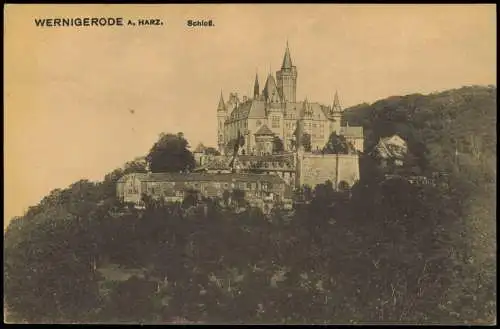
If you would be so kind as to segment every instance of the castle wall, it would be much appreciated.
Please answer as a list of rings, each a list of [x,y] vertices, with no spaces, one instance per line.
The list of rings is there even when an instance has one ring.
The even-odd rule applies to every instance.
[[[336,189],[340,182],[346,182],[350,187],[358,181],[360,176],[359,171],[359,155],[353,155],[336,154],[319,155],[299,152],[297,155],[298,157],[298,161],[296,179],[296,187],[299,187],[303,185],[310,185],[313,189],[316,185],[325,183],[325,181],[330,180]]]

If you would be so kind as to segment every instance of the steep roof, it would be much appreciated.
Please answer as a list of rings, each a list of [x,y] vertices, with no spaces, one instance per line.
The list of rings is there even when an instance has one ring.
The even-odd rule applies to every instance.
[[[248,117],[253,118],[266,118],[265,102],[260,100],[254,100],[252,103]]]
[[[229,116],[230,120],[236,120],[250,118],[265,118],[266,116],[265,106],[265,102],[260,100],[249,100],[244,103],[241,103],[238,107],[233,110]]]
[[[219,102],[217,110],[220,111],[224,111],[226,110],[226,106],[225,105],[222,93],[222,90],[221,92]]]
[[[178,182],[213,181],[224,182],[233,182],[237,181],[242,182],[253,182],[258,181],[276,183],[284,183],[284,180],[277,175],[258,174],[242,173],[214,174],[202,173],[149,173],[137,177],[143,182],[161,182],[165,181]]]
[[[266,124],[263,124],[254,135],[274,135],[274,133],[271,129],[270,130]]]
[[[387,144],[391,144],[402,145],[406,146],[406,141],[399,136],[399,135],[396,134],[391,136],[381,138],[381,142],[382,141]]]
[[[336,90],[334,97],[334,99],[331,110],[333,111],[331,112],[341,112],[343,111],[341,106],[340,103],[337,91]]]
[[[263,92],[264,97],[267,99],[271,99],[277,96],[279,96],[279,94],[274,76],[270,73],[267,78],[265,86]]]
[[[250,100],[247,101],[239,104],[231,113],[229,117],[232,120],[239,119],[243,119],[248,117],[253,102]]]
[[[324,120],[328,117],[328,113],[329,107],[316,102],[308,102],[308,106],[312,111],[312,119],[320,119]],[[287,116],[291,114],[298,120],[303,114],[304,102],[287,102],[285,110]],[[287,118],[285,115],[285,119]]]
[[[406,143],[402,145],[396,144],[391,143],[392,135],[391,137],[381,138],[379,142],[375,147],[375,151],[383,158],[390,158],[403,159],[407,152]],[[405,140],[400,139],[403,141]]]
[[[290,52],[288,45],[288,41],[287,44],[283,60],[282,67],[282,68],[287,69],[289,69],[293,67],[292,62]]]

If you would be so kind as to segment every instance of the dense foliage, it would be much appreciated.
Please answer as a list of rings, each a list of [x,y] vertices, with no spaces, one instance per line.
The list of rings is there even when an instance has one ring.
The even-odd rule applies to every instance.
[[[371,104],[362,104],[345,110],[344,119],[348,121],[350,125],[360,125],[364,127],[365,141],[365,149],[370,151],[380,138],[397,134],[407,141],[410,150],[420,161],[419,166],[425,170],[451,170],[456,162],[455,151],[459,151],[459,158],[467,167],[481,161],[484,172],[495,173],[496,167],[496,87],[471,86],[428,95],[416,94],[389,97]]]
[[[110,173],[101,184],[82,180],[65,189],[54,191],[20,218],[13,220],[5,232],[5,301],[13,321],[42,322],[123,322],[166,323],[178,318],[209,323],[491,323],[496,322],[496,273],[494,168],[483,164],[492,153],[486,134],[477,152],[481,156],[464,152],[462,161],[449,161],[443,156],[437,158],[432,147],[443,147],[443,155],[453,151],[454,143],[432,143],[421,154],[421,164],[450,171],[448,186],[415,186],[401,180],[384,181],[368,158],[362,158],[362,181],[353,187],[350,197],[334,191],[330,182],[300,191],[300,203],[292,214],[277,210],[267,217],[253,207],[237,214],[234,210],[244,199],[243,191],[225,192],[221,203],[206,200],[203,206],[195,206],[195,195],[188,195],[183,204],[161,204],[149,202],[145,211],[123,210],[114,198],[114,182],[138,163]],[[497,109],[484,99],[491,90],[484,88],[476,91],[485,116]],[[377,127],[384,125],[375,120],[367,130],[382,135],[394,133]],[[461,111],[468,113],[470,107],[456,108],[455,122],[463,122]],[[449,92],[455,100],[471,91],[467,89]],[[411,144],[428,146],[428,135]],[[430,135],[445,138],[446,133],[428,129]],[[394,108],[377,109],[378,118]],[[470,126],[471,131],[489,132],[484,128]],[[420,96],[431,101],[436,95]],[[429,113],[428,123],[436,122]]]
[[[195,166],[195,162],[193,154],[188,149],[189,144],[181,132],[176,135],[172,134],[161,134],[159,140],[154,144],[146,158],[147,161],[152,172],[179,172],[188,170],[192,170]]]
[[[330,136],[327,143],[323,149],[322,152],[326,154],[347,154],[354,151],[354,148],[352,144],[348,142],[344,136],[340,135],[337,134],[337,132],[333,132]]]

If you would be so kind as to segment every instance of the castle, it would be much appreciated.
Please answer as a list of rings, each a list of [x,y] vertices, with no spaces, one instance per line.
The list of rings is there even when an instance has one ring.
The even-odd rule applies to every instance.
[[[281,68],[276,74],[276,79],[269,73],[264,89],[260,92],[258,76],[255,80],[253,99],[243,98],[241,103],[236,93],[231,93],[227,103],[221,94],[217,110],[218,126],[218,148],[221,155],[207,154],[201,145],[194,152],[197,166],[192,173],[155,173],[141,174],[135,173],[124,176],[117,184],[117,196],[123,201],[141,204],[143,194],[168,201],[182,201],[188,192],[194,190],[206,197],[222,197],[225,191],[243,190],[247,196],[248,202],[268,212],[276,202],[292,203],[292,189],[298,189],[305,185],[312,187],[330,181],[335,190],[348,190],[360,179],[359,166],[359,155],[364,149],[363,127],[342,126],[342,109],[336,92],[332,106],[327,106],[305,100],[301,102],[296,101],[297,68],[293,66],[288,43]],[[326,154],[322,152],[332,133],[343,136],[351,146],[346,154]],[[275,148],[279,139],[280,149]],[[308,142],[304,142],[306,135]]]
[[[297,101],[296,96],[298,73],[297,68],[293,65],[290,50],[287,44],[281,68],[276,74],[276,78],[269,72],[264,88],[260,90],[258,77],[256,74],[252,99],[245,97],[240,100],[237,93],[230,93],[227,103],[221,93],[217,109],[218,137],[217,141],[219,151],[223,154],[232,153],[234,144],[242,138],[243,144],[239,154],[266,155],[275,153],[274,146],[278,137],[285,152],[294,152],[301,146],[301,139],[304,134],[309,135],[311,151],[323,149],[333,131],[345,137],[347,141],[351,143],[357,151],[363,152],[363,127],[341,126],[342,116],[342,108],[336,91],[332,106],[323,105],[316,102],[305,101]]]

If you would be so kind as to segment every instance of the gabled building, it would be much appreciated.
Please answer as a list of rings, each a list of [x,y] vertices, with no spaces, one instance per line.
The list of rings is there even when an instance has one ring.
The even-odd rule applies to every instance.
[[[372,151],[371,154],[374,158],[378,160],[380,165],[384,168],[394,166],[398,167],[403,166],[404,160],[408,153],[408,147],[406,141],[397,135],[392,135],[392,136],[380,138],[379,142],[377,144]]]
[[[222,198],[224,191],[232,192],[237,189],[244,191],[246,200],[252,205],[260,208],[266,212],[272,209],[274,205],[280,202],[289,203],[291,196],[291,192],[285,181],[276,175],[223,173],[219,174],[195,173],[146,173],[134,173],[123,176],[117,183],[117,196],[122,202],[134,204],[138,206],[143,205],[143,194],[158,200],[162,199],[169,202],[182,202],[187,194],[196,191],[202,196],[208,198]]]

